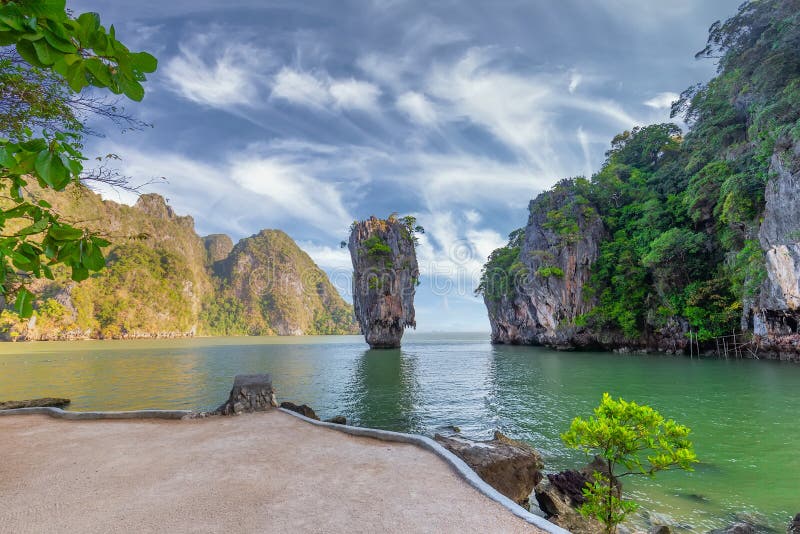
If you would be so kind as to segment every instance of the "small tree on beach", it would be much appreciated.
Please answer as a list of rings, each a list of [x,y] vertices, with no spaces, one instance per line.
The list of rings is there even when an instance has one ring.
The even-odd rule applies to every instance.
[[[636,510],[638,506],[634,501],[623,499],[620,478],[632,475],[654,476],[659,471],[677,469],[692,471],[692,464],[698,461],[689,438],[690,429],[671,420],[667,420],[652,408],[620,399],[614,400],[608,393],[604,393],[600,404],[594,411],[594,416],[586,420],[578,417],[573,420],[569,430],[561,437],[568,447],[599,456],[607,462],[607,473],[595,472],[592,481],[587,483],[583,491],[586,501],[578,510],[583,516],[595,518],[605,525],[605,532],[611,534],[617,532],[617,526],[624,521],[626,515]]]

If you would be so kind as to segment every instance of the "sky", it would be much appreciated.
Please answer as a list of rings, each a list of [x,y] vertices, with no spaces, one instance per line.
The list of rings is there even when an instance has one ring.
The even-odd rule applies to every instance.
[[[563,178],[591,174],[599,169],[612,136],[634,126],[669,120],[669,104],[683,89],[714,76],[715,64],[693,57],[704,46],[709,25],[733,15],[741,0],[495,0],[489,1],[297,0],[139,0],[135,2],[72,0],[67,5],[76,12],[96,11],[130,49],[149,51],[159,59],[159,70],[148,78],[144,102],[125,107],[154,128],[124,133],[107,124],[96,125],[105,135],[87,141],[87,155],[118,154],[120,171],[166,197],[177,213],[193,215],[198,234],[226,233],[236,241],[269,227],[285,230],[324,269],[345,298],[350,301],[351,262],[347,250],[339,248],[353,220],[396,213],[414,215],[426,230],[417,252],[422,276],[416,299],[418,331],[489,331],[484,303],[473,292],[488,254],[505,243],[509,233],[526,224],[528,201]],[[121,191],[101,191],[106,198],[131,204],[136,198]]]

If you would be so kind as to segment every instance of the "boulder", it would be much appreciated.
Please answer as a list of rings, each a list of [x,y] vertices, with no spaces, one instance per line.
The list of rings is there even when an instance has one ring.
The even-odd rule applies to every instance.
[[[649,534],[672,534],[672,531],[670,527],[666,525],[659,525],[653,527],[649,530]]]
[[[253,374],[251,375],[237,375],[227,401],[216,409],[213,413],[217,415],[238,415],[242,413],[265,411],[277,406],[270,374]]]
[[[513,279],[497,279],[494,283],[510,284],[510,290],[499,296],[493,292],[483,293],[492,331],[492,343],[544,345],[562,349],[594,346],[598,342],[582,327],[576,326],[576,318],[592,310],[597,300],[585,288],[592,274],[591,267],[599,256],[599,245],[605,234],[603,223],[593,206],[587,204],[574,180],[564,180],[551,190],[541,193],[529,204],[529,220],[519,243],[519,261],[525,268]],[[576,236],[565,237],[562,232],[554,228],[549,215],[554,211],[562,213],[570,220],[574,220],[578,230]]]
[[[41,398],[37,399],[12,401],[0,401],[0,410],[7,410],[23,408],[40,407],[52,407],[63,408],[71,402],[70,399],[60,398]]]
[[[723,529],[717,529],[713,530],[708,534],[755,534],[756,530],[751,524],[744,522],[738,522],[733,524],[727,528]]]
[[[300,414],[310,419],[319,420],[319,417],[317,416],[312,408],[305,404],[297,405],[291,402],[285,402],[280,403],[280,407]]]
[[[326,422],[343,425],[347,425],[347,421],[345,417],[341,415],[336,416],[332,418],[324,420]]]
[[[496,431],[493,439],[488,441],[474,441],[458,436],[446,437],[436,433],[435,440],[464,461],[468,465],[486,482],[508,498],[522,505],[526,505],[533,489],[542,479],[543,462],[540,454],[527,444],[509,438]]]
[[[582,491],[586,484],[593,481],[593,473],[598,471],[608,475],[607,463],[601,457],[595,457],[591,463],[579,470],[569,470],[549,475],[534,488],[535,496],[540,508],[548,520],[575,534],[592,534],[602,531],[602,526],[598,521],[582,516],[577,510],[585,501]],[[621,484],[615,480],[617,486],[621,491]]]
[[[787,534],[800,534],[800,513],[798,513],[793,519],[790,523],[787,530]]]

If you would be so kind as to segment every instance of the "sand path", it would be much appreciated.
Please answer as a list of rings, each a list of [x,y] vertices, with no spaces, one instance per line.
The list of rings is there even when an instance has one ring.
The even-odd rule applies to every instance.
[[[541,533],[461,480],[441,458],[416,446],[352,436],[311,425],[278,411],[245,416],[188,421],[62,421],[39,415],[0,417],[0,532],[26,533],[55,532],[85,533],[132,532],[268,532],[272,533],[319,532]]]

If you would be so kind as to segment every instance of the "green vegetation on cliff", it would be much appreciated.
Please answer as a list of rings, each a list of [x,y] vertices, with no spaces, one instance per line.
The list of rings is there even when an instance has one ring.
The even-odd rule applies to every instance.
[[[211,300],[206,303],[204,317],[215,320],[207,322],[210,333],[222,335],[245,333],[253,335],[338,334],[357,333],[352,308],[344,302],[325,274],[313,261],[287,234],[279,230],[262,230],[260,233],[240,241],[226,259],[215,264],[217,290]]]
[[[217,335],[326,334],[354,333],[353,309],[343,301],[325,275],[301,249],[283,232],[269,230],[241,241],[231,252],[228,237],[218,235],[201,238],[195,232],[192,217],[176,215],[160,195],[142,195],[134,207],[107,201],[83,187],[73,187],[65,195],[35,188],[28,189],[32,201],[47,199],[66,220],[81,220],[90,231],[100,233],[112,241],[105,269],[78,283],[70,280],[66,269],[54,269],[54,280],[39,280],[31,284],[34,295],[32,320],[22,319],[6,310],[0,317],[0,335],[6,339],[47,339],[179,336],[196,334]]]
[[[734,17],[711,27],[707,46],[697,57],[719,59],[718,75],[709,82],[690,87],[673,106],[673,116],[682,116],[690,127],[685,136],[676,124],[658,124],[635,128],[615,136],[602,169],[589,179],[579,178],[563,181],[554,188],[571,188],[576,198],[601,218],[606,236],[600,243],[598,260],[592,265],[589,297],[597,301],[592,311],[578,320],[596,331],[618,332],[634,341],[677,320],[686,322],[704,341],[738,328],[744,306],[765,278],[765,263],[758,237],[773,156],[788,158],[796,170],[798,159],[785,149],[800,142],[800,4],[795,0],[758,0],[744,3]],[[507,293],[518,278],[519,235],[513,234],[508,246],[491,253],[478,290],[492,301]],[[565,247],[579,235],[580,227],[565,214],[574,213],[573,207],[548,210],[546,227],[563,237]],[[491,283],[501,277],[506,283]]]

